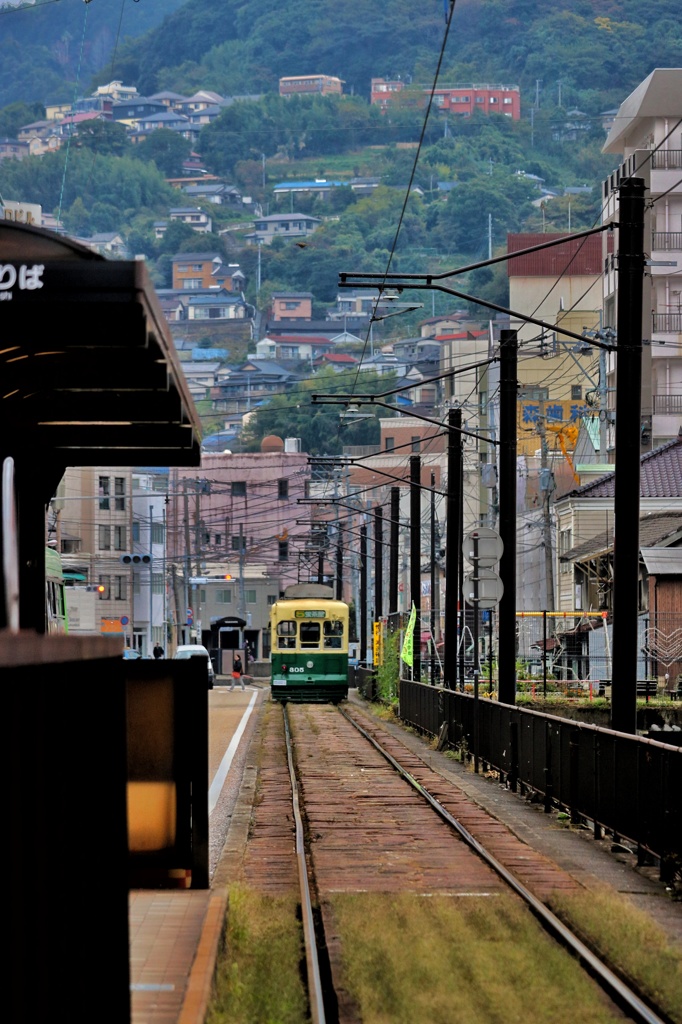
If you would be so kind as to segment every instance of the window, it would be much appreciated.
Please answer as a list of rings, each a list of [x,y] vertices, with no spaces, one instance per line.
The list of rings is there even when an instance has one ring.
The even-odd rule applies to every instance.
[[[124,576],[117,575],[113,577],[113,596],[114,600],[125,600],[127,592],[126,579]]]
[[[100,525],[98,529],[98,550],[111,550],[111,526]]]
[[[233,535],[231,538],[231,550],[236,551],[245,550],[245,538],[241,535]]]
[[[141,585],[140,580],[142,575],[138,573],[133,573],[132,582],[132,591],[133,595],[140,595],[141,591]]]
[[[277,595],[274,595],[271,594],[267,595],[267,606],[271,606],[275,604],[277,600]]]
[[[295,648],[296,644],[296,622],[292,620],[283,620],[277,624],[277,645],[278,649],[288,649]]]
[[[549,397],[549,391],[548,387],[530,386],[520,388],[519,393],[519,397],[525,399],[530,399],[536,401],[547,401]]]
[[[248,604],[257,604],[257,591],[254,589],[245,590],[245,602]]]
[[[572,546],[572,528],[568,526],[568,528],[560,530],[559,539],[559,554],[562,555],[569,551]]]
[[[151,540],[153,544],[163,544],[165,537],[165,529],[163,523],[152,523]],[[139,535],[137,539],[139,540]]]
[[[231,493],[233,497],[238,496],[246,496],[246,481],[233,481],[231,484]]]
[[[164,593],[164,578],[163,573],[152,573],[152,593],[160,595]]]
[[[202,280],[199,278],[187,278],[182,280],[182,286],[183,290],[199,290],[202,286]]]
[[[284,478],[278,480],[278,499],[289,499],[289,483],[288,479]]]
[[[104,590],[99,593],[99,600],[109,600],[111,596],[111,583],[109,575],[99,575],[99,585],[104,587]]]
[[[339,620],[328,620],[323,623],[324,645],[325,648],[335,648],[340,649],[342,645],[343,631],[343,623]]]
[[[278,561],[288,561],[289,557],[289,541],[279,541],[278,544]]]
[[[284,308],[288,310],[293,310],[298,309],[301,304],[300,302],[292,301],[284,302]]]
[[[484,97],[480,96],[478,96],[475,98],[475,102],[478,103],[484,103]]]
[[[116,477],[114,481],[115,506],[115,510],[120,511],[125,511],[125,478],[120,478]]]
[[[189,268],[187,264],[179,264],[177,268],[178,272],[180,273],[184,273],[188,272]]]
[[[206,547],[210,545],[211,536],[209,532],[204,531],[202,535],[202,544]]]
[[[110,506],[109,500],[110,490],[110,482],[109,478],[100,476],[99,479],[99,494],[100,498],[99,503],[99,508],[102,510],[109,510]]]
[[[411,451],[417,453],[420,451],[420,436],[411,436]]]
[[[114,550],[119,551],[124,551],[126,548],[126,527],[118,525],[114,527]]]
[[[320,644],[320,622],[301,621],[300,626],[300,648],[319,648]]]
[[[506,97],[504,98],[503,99],[503,104],[507,105],[512,104],[513,101],[511,97]]]
[[[133,542],[139,542],[140,538],[140,523],[138,520],[134,520],[132,524],[132,538]]]
[[[215,534],[214,539],[215,546],[220,546],[222,543],[222,534],[219,533]]]
[[[489,99],[489,103],[492,104],[496,104],[498,103],[498,99],[495,97],[490,97]]]
[[[200,588],[199,593],[199,599],[201,604],[204,605],[206,604],[206,591],[204,588]]]
[[[385,439],[385,450],[388,451],[395,449],[395,438],[388,435]]]
[[[216,604],[232,604],[232,588],[224,588],[216,590]]]
[[[578,385],[571,385],[571,399],[576,400],[582,400],[582,386]]]

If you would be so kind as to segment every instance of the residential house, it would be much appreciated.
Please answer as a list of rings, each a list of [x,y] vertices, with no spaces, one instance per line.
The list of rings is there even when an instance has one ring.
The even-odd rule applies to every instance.
[[[172,270],[172,287],[176,290],[189,290],[221,288],[231,292],[241,292],[245,281],[245,277],[238,264],[224,262],[222,256],[216,253],[189,252],[179,254],[171,258]]]
[[[0,160],[7,159],[15,159],[20,160],[29,155],[30,149],[28,141],[8,138],[0,138]]]
[[[219,94],[215,92],[207,90],[200,90],[189,97],[182,97],[176,100],[174,107],[189,117],[194,114],[216,107],[220,107],[224,101],[223,97]]]
[[[180,103],[188,98],[169,90],[163,90],[148,97],[150,101],[163,104],[167,109],[176,110],[180,109]]]
[[[643,179],[645,184],[645,234],[644,249],[651,259],[644,280],[642,337],[651,343],[643,348],[641,425],[643,450],[676,435],[682,415],[682,132],[679,121],[682,116],[682,69],[655,69],[623,102],[603,148],[605,153],[622,154],[623,162],[603,183],[604,222],[617,221],[619,214],[618,185],[624,177],[632,175]],[[603,282],[604,294],[604,325],[617,328],[618,298],[618,274],[614,254],[605,250],[602,254],[606,267]],[[608,363],[608,383],[611,388],[615,384],[616,358],[610,353]],[[613,443],[613,430],[610,426],[608,439]]]
[[[182,301],[172,296],[159,296],[159,300],[161,308],[166,318],[170,322],[177,322],[187,319],[186,314],[186,306]]]
[[[283,367],[270,359],[250,359],[238,369],[232,370],[226,381],[211,389],[210,396],[213,408],[216,412],[224,414],[231,420],[236,416],[241,416],[248,413],[274,395],[282,393],[300,378],[299,374]]]
[[[293,200],[293,196],[297,194],[311,195],[326,200],[334,189],[344,187],[359,195],[365,195],[374,191],[381,183],[381,178],[359,177],[354,177],[347,180],[331,180],[323,179],[292,181],[286,181],[278,183],[273,187],[273,195],[279,198],[289,196]]]
[[[206,212],[197,207],[174,207],[169,210],[170,221],[175,220],[187,224],[195,231],[199,233],[210,233],[212,230],[212,219]]]
[[[280,237],[285,239],[302,238],[307,237],[314,233],[321,224],[321,219],[308,215],[291,212],[271,215],[257,219],[254,224],[254,231],[246,236],[250,241],[256,243],[271,244],[275,237]]]
[[[324,353],[332,351],[334,347],[334,342],[323,336],[302,336],[290,335],[290,336],[274,339],[267,337],[257,343],[256,351],[262,358],[272,353],[272,341],[275,345],[274,356],[276,360],[293,360],[304,361],[312,365],[314,360]]]
[[[217,205],[242,206],[242,194],[236,187],[219,181],[203,181],[199,183],[191,183],[182,185],[182,190],[189,199],[207,201]]]
[[[298,318],[285,319],[279,320],[269,319],[265,326],[265,335],[272,339],[277,340],[293,336],[298,337],[322,337],[332,341],[340,336],[339,325],[338,321],[322,320],[311,320]]]
[[[169,114],[168,108],[162,102],[141,96],[136,96],[128,101],[113,102],[111,113],[113,120],[124,124],[130,127],[141,127],[141,121],[160,115]]]
[[[122,235],[117,232],[106,232],[102,233],[97,233],[83,240],[84,244],[90,246],[94,251],[98,252],[102,255],[119,259],[129,259],[130,255],[127,245]]]
[[[125,102],[134,99],[137,95],[137,91],[136,87],[130,86],[124,86],[120,80],[114,80],[107,84],[100,86],[96,89],[95,95],[104,97],[108,97],[119,102]]]
[[[448,333],[459,331],[463,321],[469,320],[469,314],[464,311],[455,311],[450,314],[442,314],[438,316],[434,316],[421,321],[418,326],[422,337],[427,338],[431,338]]]
[[[331,366],[338,372],[346,371],[357,365],[359,361],[357,358],[347,353],[327,352],[316,357],[313,361],[313,365],[315,369],[326,366]]]
[[[335,76],[315,75],[280,77],[279,82],[279,95],[285,97],[304,94],[338,95],[342,94],[344,81]]]
[[[62,138],[67,138],[78,134],[78,130],[84,123],[94,121],[109,121],[110,119],[107,115],[101,112],[91,111],[87,111],[79,113],[72,113],[68,114],[55,124]]]
[[[222,287],[216,290],[188,292],[185,302],[188,320],[212,320],[241,319],[247,317],[247,309],[241,293],[230,292]]]
[[[312,320],[312,304],[314,297],[311,292],[273,292],[271,299],[271,316],[273,321],[282,321],[296,319]]]
[[[200,401],[209,397],[210,390],[229,378],[231,371],[218,361],[198,361],[188,360],[180,363],[190,392],[195,401]]]

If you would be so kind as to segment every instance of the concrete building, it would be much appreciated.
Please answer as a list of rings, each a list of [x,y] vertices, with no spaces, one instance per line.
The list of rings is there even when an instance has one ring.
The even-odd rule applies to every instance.
[[[617,221],[619,216],[618,185],[629,174],[645,181],[645,252],[650,253],[650,261],[644,282],[642,338],[646,339],[643,354],[642,379],[642,449],[646,450],[676,436],[682,417],[682,131],[679,121],[682,116],[682,69],[655,69],[622,104],[603,148],[606,153],[622,154],[623,162],[603,183],[603,221]],[[603,255],[606,271],[604,275],[604,323],[617,329],[618,275],[613,256],[605,251]],[[610,386],[615,384],[615,360],[612,356],[608,368]],[[609,440],[613,444],[613,432],[611,428]]]
[[[340,78],[332,76],[319,74],[315,75],[280,77],[279,82],[279,96],[288,97],[294,95],[318,94],[323,95],[342,95],[344,82]]]

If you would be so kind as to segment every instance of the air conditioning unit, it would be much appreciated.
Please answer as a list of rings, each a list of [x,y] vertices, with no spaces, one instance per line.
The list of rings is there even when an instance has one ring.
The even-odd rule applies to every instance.
[[[289,437],[291,438],[285,438],[284,443],[284,451],[291,453],[301,453],[301,439],[299,438]]]

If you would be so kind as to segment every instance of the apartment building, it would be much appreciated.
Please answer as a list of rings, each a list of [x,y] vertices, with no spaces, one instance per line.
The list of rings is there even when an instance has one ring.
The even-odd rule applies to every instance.
[[[316,75],[281,77],[279,81],[279,95],[285,97],[304,94],[342,95],[344,81],[337,77],[318,74]]]
[[[682,113],[682,69],[655,69],[621,105],[603,149],[607,153],[622,154],[622,163],[603,183],[603,221],[619,221],[618,185],[629,174],[645,181],[645,252],[650,253],[644,285],[642,336],[645,340],[642,371],[642,451],[655,447],[676,436],[682,419],[682,131],[679,123]],[[604,250],[604,324],[617,328],[618,288],[617,267],[613,256]],[[615,384],[615,359],[611,356],[608,368],[610,386]]]
[[[473,84],[469,85],[437,88],[434,92],[433,100],[435,107],[445,113],[451,113],[467,118],[476,111],[486,114],[495,113],[502,114],[518,121],[521,117],[520,88],[516,85],[488,84]]]

